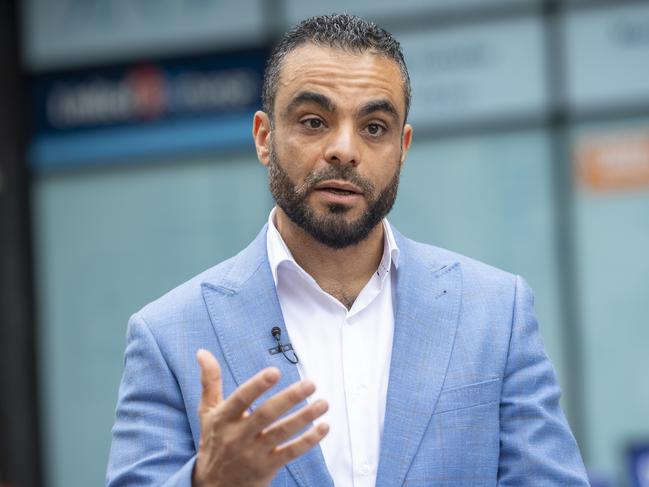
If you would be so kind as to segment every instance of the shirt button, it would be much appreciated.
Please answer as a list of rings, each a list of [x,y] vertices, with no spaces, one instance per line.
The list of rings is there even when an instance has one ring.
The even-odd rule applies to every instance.
[[[367,475],[370,473],[371,469],[369,465],[367,464],[363,464],[360,468],[360,474],[363,475]]]

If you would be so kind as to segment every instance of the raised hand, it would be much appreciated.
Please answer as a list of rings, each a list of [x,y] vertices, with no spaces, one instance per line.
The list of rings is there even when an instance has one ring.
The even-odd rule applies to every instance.
[[[227,399],[223,398],[220,366],[214,356],[206,350],[198,350],[197,357],[201,370],[202,395],[199,410],[201,429],[201,438],[193,475],[194,487],[211,486],[265,486],[269,484],[279,468],[308,451],[327,434],[329,427],[325,422],[312,427],[296,438],[290,439],[327,411],[328,405],[325,400],[319,400],[279,420],[281,415],[316,391],[314,384],[307,380],[297,382],[269,398],[252,413],[247,412],[254,401],[278,382],[280,375],[279,370],[272,367],[262,370],[235,390]]]

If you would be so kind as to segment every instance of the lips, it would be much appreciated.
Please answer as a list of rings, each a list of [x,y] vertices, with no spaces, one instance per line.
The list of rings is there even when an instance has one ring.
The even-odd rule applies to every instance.
[[[327,191],[331,192],[335,194],[346,195],[362,195],[363,191],[356,186],[348,182],[344,181],[325,181],[315,186],[315,190]]]

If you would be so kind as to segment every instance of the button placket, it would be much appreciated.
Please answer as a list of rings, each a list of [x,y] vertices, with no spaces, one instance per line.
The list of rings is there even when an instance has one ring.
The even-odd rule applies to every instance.
[[[368,400],[367,394],[368,390],[365,371],[363,369],[367,361],[364,356],[366,352],[366,346],[363,342],[363,332],[362,327],[353,324],[354,319],[347,319],[343,327],[343,364],[345,373],[346,391],[347,413],[349,424],[349,435],[352,452],[353,477],[368,475],[371,470],[365,458],[359,458],[360,453],[367,450],[366,440],[364,432],[366,428],[365,404]]]

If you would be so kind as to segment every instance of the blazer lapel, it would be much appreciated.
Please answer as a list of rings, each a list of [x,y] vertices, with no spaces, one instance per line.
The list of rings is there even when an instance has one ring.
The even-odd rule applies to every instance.
[[[296,366],[288,362],[282,354],[271,355],[268,350],[277,344],[271,333],[272,327],[277,326],[282,330],[282,344],[289,341],[267,256],[265,226],[253,243],[236,257],[228,272],[202,284],[204,299],[226,362],[237,384],[240,385],[262,369],[271,366],[277,367],[281,372],[280,384],[254,402],[252,410],[256,408],[270,396],[300,379]],[[316,446],[307,453],[286,466],[298,485],[304,487],[315,486],[334,486],[325,464],[320,447]],[[303,400],[296,408],[307,405]]]
[[[441,263],[435,262],[430,251],[422,251],[395,232],[403,259],[397,272],[395,325],[386,409],[376,485],[402,485],[435,408],[445,377],[455,337],[461,302],[461,271],[458,263]]]

